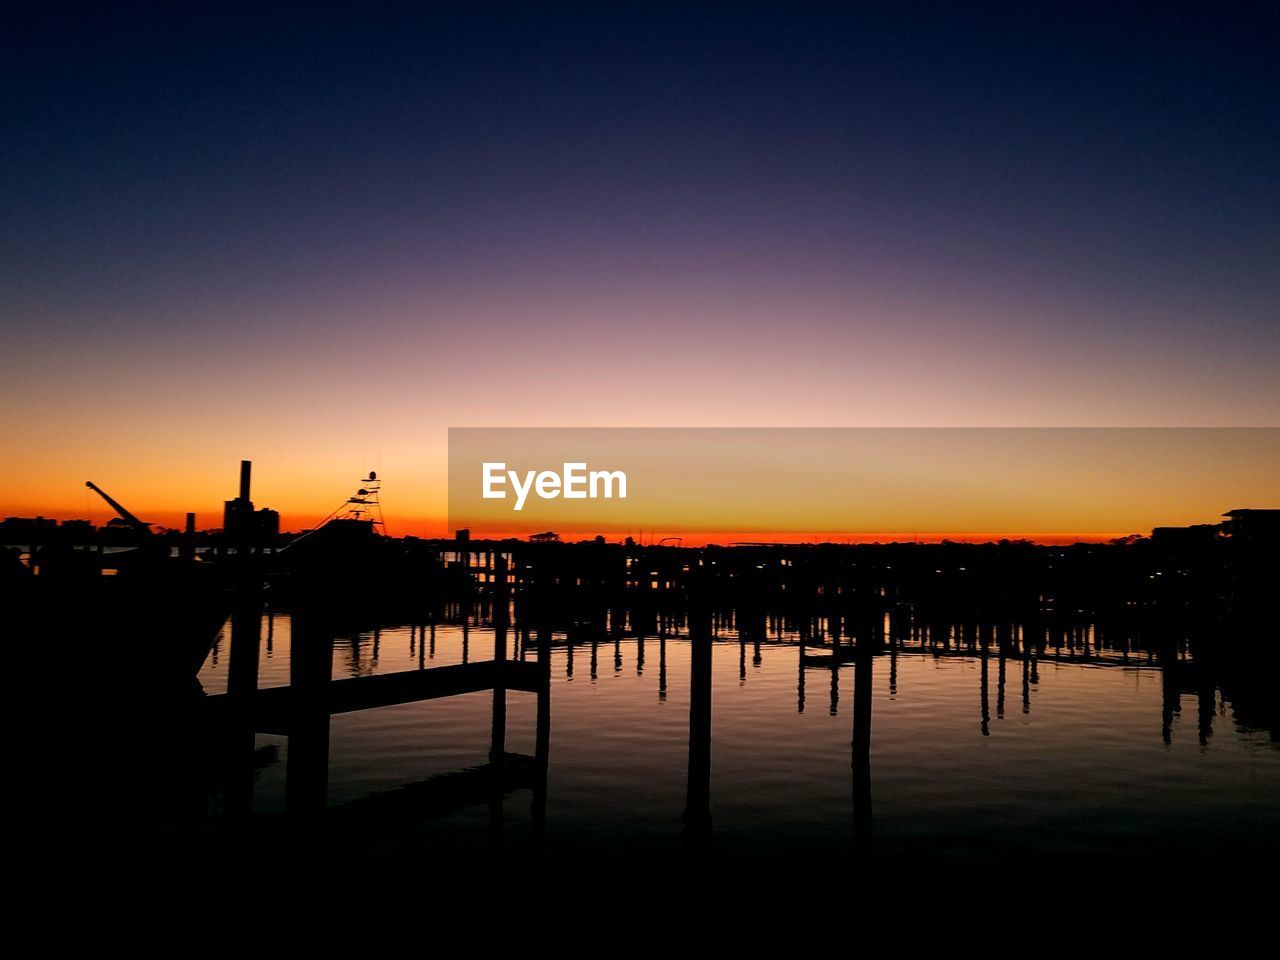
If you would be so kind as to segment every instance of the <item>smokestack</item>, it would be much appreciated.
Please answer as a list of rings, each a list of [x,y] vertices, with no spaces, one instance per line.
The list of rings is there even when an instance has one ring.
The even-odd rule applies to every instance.
[[[247,460],[242,460],[240,470],[240,485],[239,496],[241,500],[246,501],[250,500],[251,461]]]

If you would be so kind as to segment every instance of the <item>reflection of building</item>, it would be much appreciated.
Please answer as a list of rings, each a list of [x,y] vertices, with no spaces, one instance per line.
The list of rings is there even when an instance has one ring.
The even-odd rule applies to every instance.
[[[225,502],[223,528],[224,536],[233,541],[241,540],[250,543],[261,543],[275,538],[279,531],[279,516],[277,512],[266,508],[255,510],[250,495],[251,461],[243,460],[241,464],[239,497]]]

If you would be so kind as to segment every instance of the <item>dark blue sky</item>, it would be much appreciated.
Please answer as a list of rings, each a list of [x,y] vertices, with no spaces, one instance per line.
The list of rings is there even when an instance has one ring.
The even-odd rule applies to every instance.
[[[4,54],[4,242],[20,295],[95,298],[110,277],[182,285],[195,260],[234,288],[268,286],[295,271],[404,265],[489,257],[504,238],[534,262],[584,255],[617,269],[612,256],[721,246],[757,246],[748,235],[774,231],[806,253],[884,246],[947,270],[1031,268],[1030,282],[1079,279],[1102,290],[1199,298],[1230,294],[1244,321],[1275,308],[1280,146],[1277,8],[1272,3],[1185,13],[1161,4],[1120,17],[1071,5],[1060,11],[922,5],[907,11],[752,6],[712,9],[427,6],[376,15],[351,9],[264,12],[248,4],[196,15],[161,8],[9,17]],[[622,224],[632,235],[619,251],[592,241]]]

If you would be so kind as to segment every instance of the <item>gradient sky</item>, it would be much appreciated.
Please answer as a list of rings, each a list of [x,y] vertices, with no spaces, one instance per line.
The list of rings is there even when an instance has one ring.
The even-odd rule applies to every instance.
[[[326,513],[371,466],[383,475],[390,533],[440,531],[446,507],[446,427],[478,425],[1278,425],[1280,413],[1280,7],[1215,3],[1194,14],[1157,4],[1111,9],[960,5],[835,11],[814,5],[718,5],[702,8],[439,5],[373,14],[352,4],[265,11],[250,4],[194,13],[158,5],[119,11],[0,13],[0,513],[108,516],[82,488],[92,478],[147,518],[170,522],[188,508],[213,527],[242,457],[255,459],[255,499],[299,523]]]

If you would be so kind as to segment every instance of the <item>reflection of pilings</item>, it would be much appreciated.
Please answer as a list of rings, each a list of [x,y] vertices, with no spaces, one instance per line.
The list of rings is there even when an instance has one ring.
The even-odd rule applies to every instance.
[[[990,736],[990,715],[988,686],[989,668],[988,664],[989,658],[989,647],[985,640],[981,644],[980,659],[980,678],[981,688],[980,703],[981,721],[980,728],[983,736]]]
[[[855,656],[852,754],[853,806],[853,824],[855,844],[862,850],[870,847],[872,818],[870,752],[872,712],[872,672],[873,656],[869,643],[859,643]]]
[[[997,719],[1004,719],[1005,703],[1006,665],[1007,658],[1005,642],[1001,641],[998,647],[997,701]]]
[[[805,663],[806,647],[805,638],[803,635],[799,638],[798,657],[799,666],[798,671],[797,694],[797,713],[803,714],[805,706]]]
[[[1198,737],[1200,746],[1206,746],[1213,735],[1213,721],[1217,703],[1216,691],[1211,683],[1207,683],[1201,667],[1202,673],[1197,693],[1198,699]]]
[[[1025,715],[1030,713],[1030,653],[1028,649],[1024,648],[1022,660],[1022,671],[1021,675],[1022,685],[1022,713]]]
[[[1172,726],[1174,718],[1180,711],[1180,695],[1177,684],[1174,665],[1176,661],[1176,655],[1165,649],[1162,658],[1161,667],[1162,689],[1162,739],[1165,745],[1171,744],[1172,736]]]
[[[667,640],[664,628],[659,638],[659,682],[658,693],[659,701],[665,701],[667,698]]]
[[[330,723],[328,692],[332,677],[333,639],[329,631],[321,627],[321,619],[311,611],[297,611],[293,617],[290,667],[289,738],[286,772],[286,809],[292,815],[311,815],[323,811],[326,805]]]
[[[708,838],[710,826],[709,800],[711,755],[712,638],[708,614],[700,609],[690,612],[689,627],[691,656],[690,732],[689,741],[687,798],[684,814],[689,839],[699,842]]]
[[[898,654],[899,642],[897,638],[890,634],[889,639],[890,646],[889,653],[889,693],[890,697],[896,697],[897,691]]]
[[[227,810],[231,815],[247,815],[251,812],[254,774],[253,759],[255,744],[254,706],[259,674],[260,638],[260,607],[250,595],[243,593],[238,597],[231,621],[232,631],[227,693],[229,706],[229,720],[227,730],[227,749],[229,776],[227,788]]]

